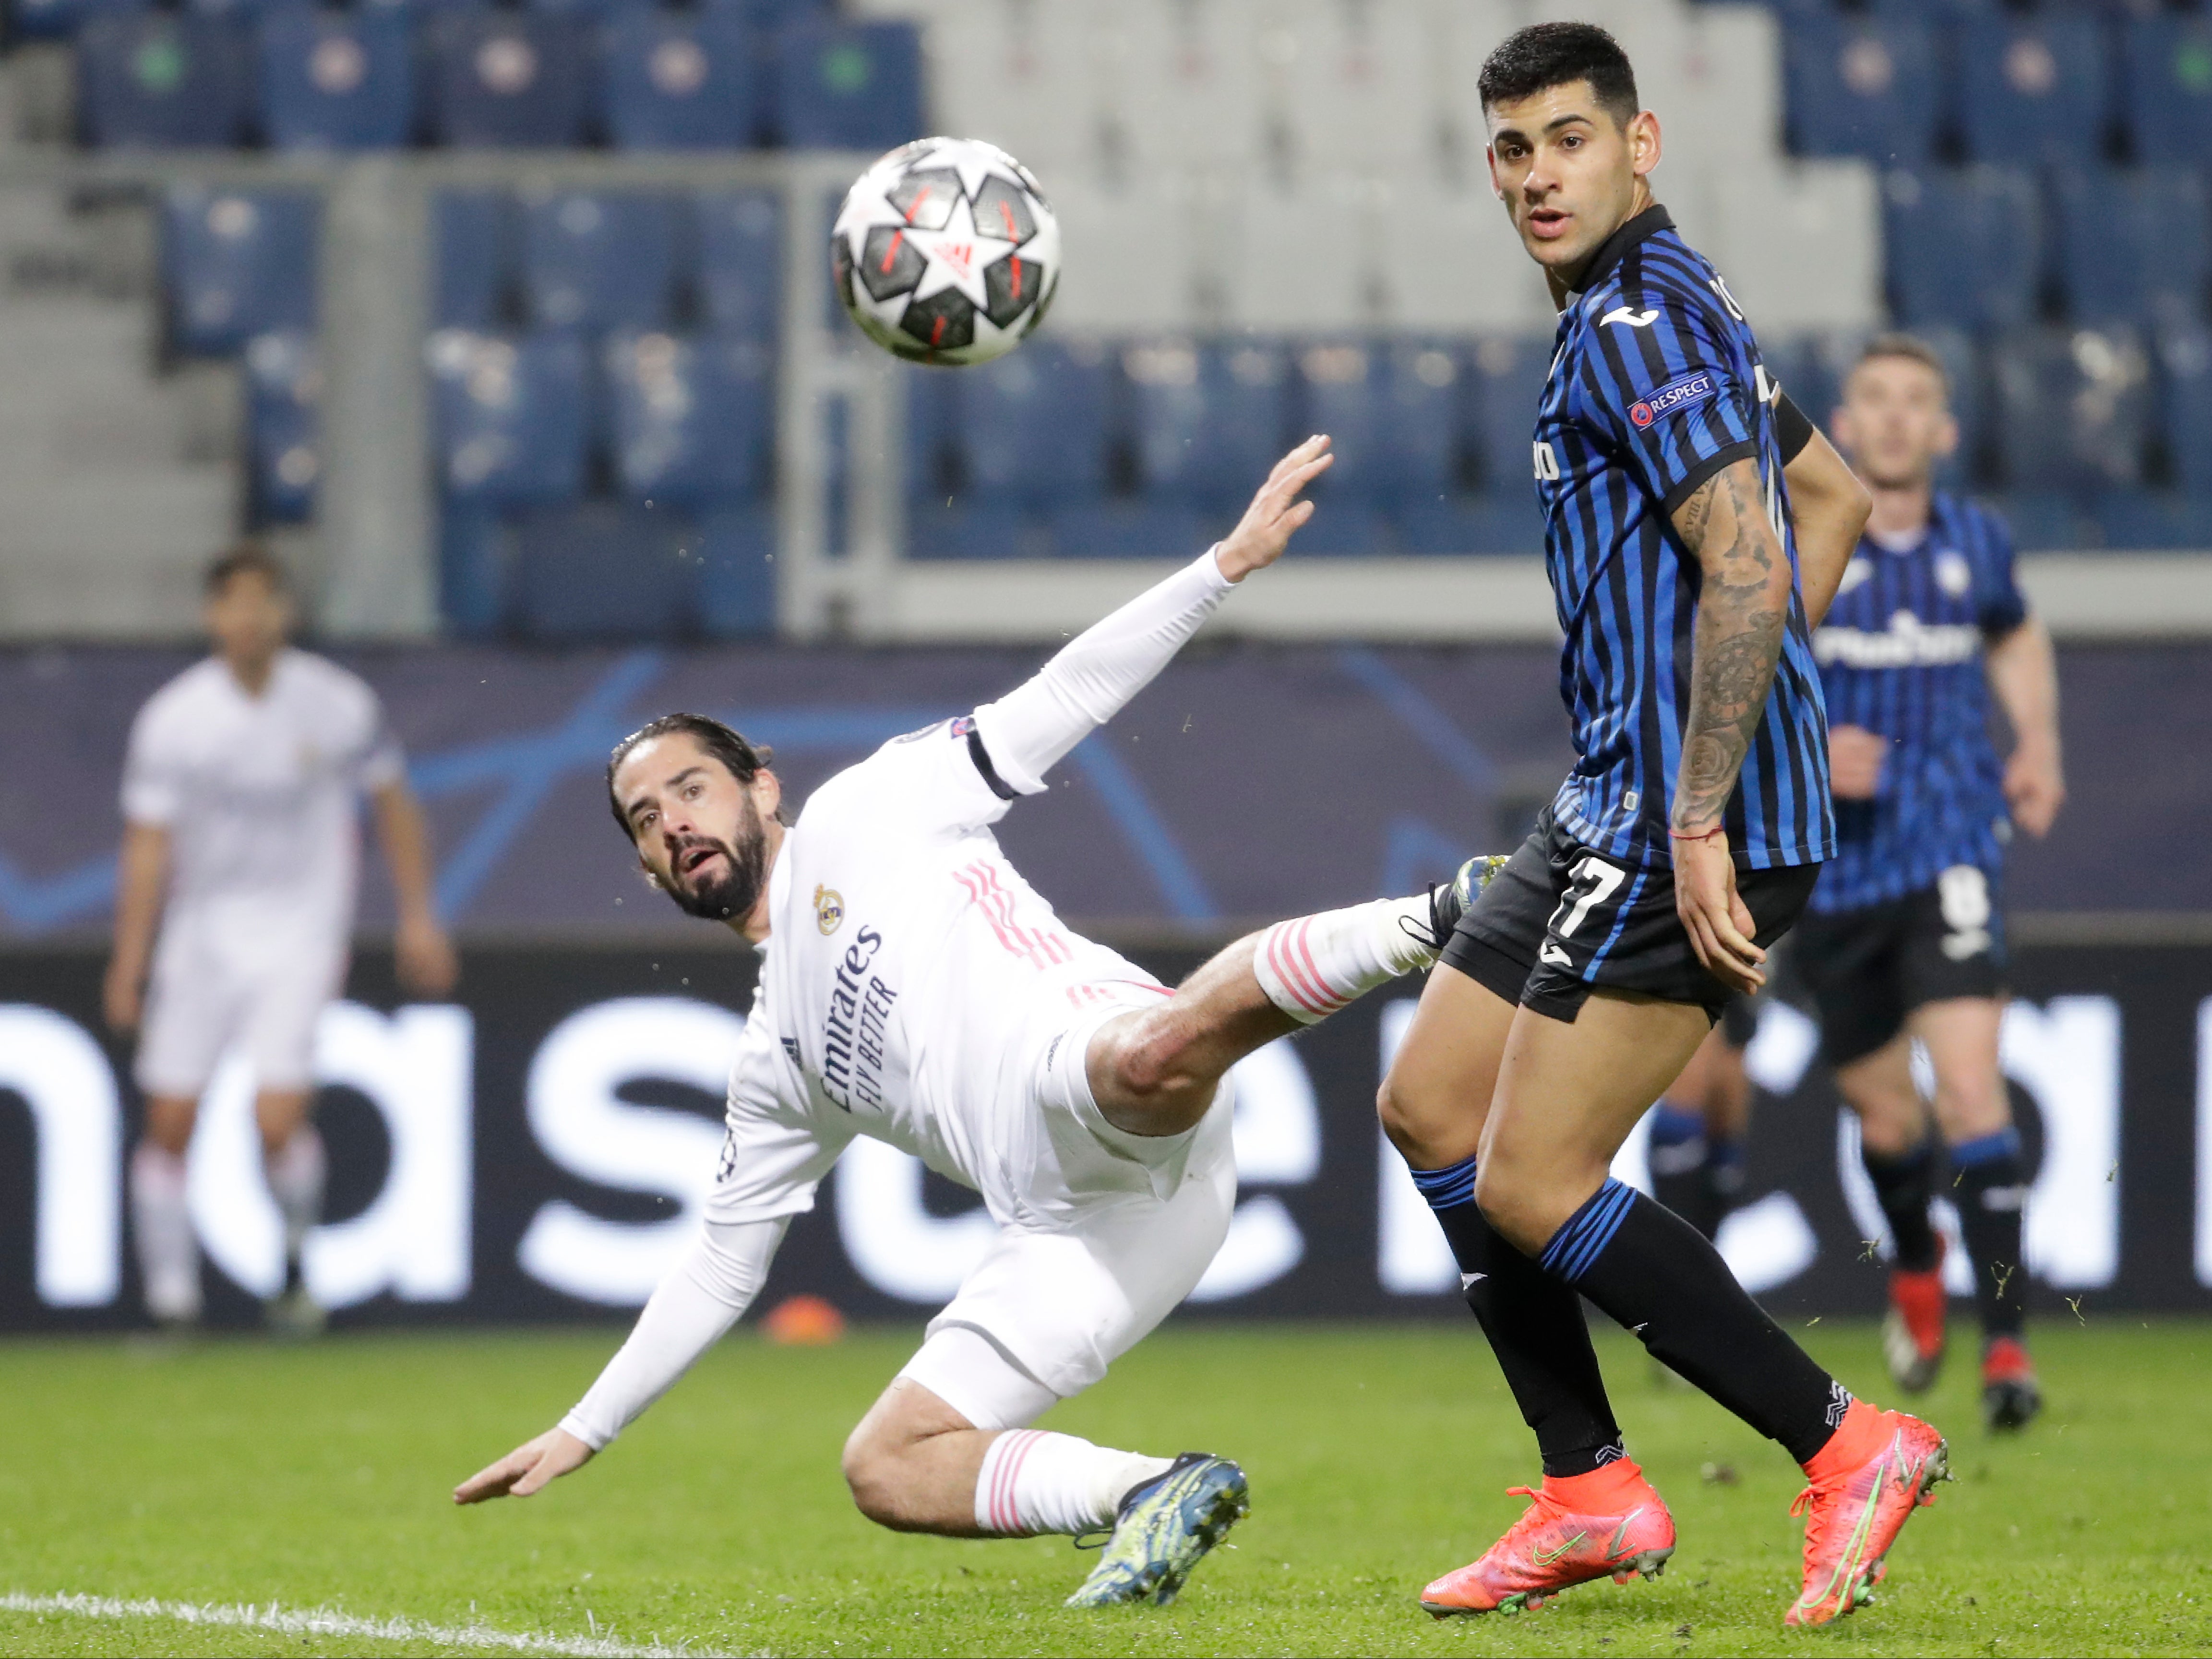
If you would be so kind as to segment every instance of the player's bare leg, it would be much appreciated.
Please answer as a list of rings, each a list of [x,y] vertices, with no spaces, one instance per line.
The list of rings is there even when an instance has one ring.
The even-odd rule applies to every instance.
[[[133,1223],[147,1310],[163,1327],[187,1328],[198,1320],[202,1309],[198,1249],[186,1199],[186,1157],[197,1115],[197,1101],[186,1096],[149,1095],[143,1137],[131,1155],[130,1189]]]
[[[271,1328],[286,1336],[310,1336],[321,1330],[325,1316],[305,1286],[301,1255],[307,1233],[319,1222],[326,1175],[326,1157],[322,1139],[309,1117],[313,1092],[303,1089],[264,1089],[257,1094],[255,1107],[267,1183],[283,1218],[285,1267],[283,1288],[266,1306]]]

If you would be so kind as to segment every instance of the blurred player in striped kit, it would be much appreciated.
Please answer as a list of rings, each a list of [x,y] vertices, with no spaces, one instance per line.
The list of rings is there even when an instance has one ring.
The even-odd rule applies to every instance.
[[[2014,826],[2040,838],[2063,802],[2054,651],[2014,582],[2011,540],[1987,511],[1933,485],[1935,470],[1960,440],[1942,360],[1920,340],[1893,334],[1871,341],[1847,381],[1836,434],[1874,497],[1873,514],[1815,643],[1827,706],[1838,842],[1798,929],[1795,961],[1820,1010],[1825,1054],[1862,1123],[1864,1160],[1895,1243],[1886,1354],[1898,1383],[1916,1391],[1934,1382],[1946,1346],[1941,1242],[1929,1224],[1937,1155],[1912,1060],[1917,1044],[1932,1068],[1934,1118],[1948,1154],[1945,1191],[1956,1203],[1984,1331],[1984,1408],[1992,1428],[2023,1427],[2042,1402],[2024,1344],[2021,1213],[2027,1177],[1998,1058],[2007,956],[1998,889],[2005,845]],[[1990,730],[1991,688],[2015,739],[2002,757]]]
[[[289,1334],[310,1334],[323,1322],[301,1277],[301,1244],[320,1214],[325,1153],[312,1120],[313,1029],[345,978],[358,876],[357,809],[364,793],[372,800],[398,899],[397,965],[408,988],[436,995],[450,988],[458,972],[452,947],[434,916],[426,827],[374,692],[351,672],[286,644],[295,612],[283,568],[267,551],[248,544],[216,560],[206,577],[204,618],[216,652],[161,687],[140,711],[131,731],[121,797],[125,826],[105,1012],[112,1028],[140,1034],[135,1075],[146,1099],[145,1128],[129,1169],[133,1219],[149,1313],[165,1326],[195,1323],[202,1304],[198,1247],[186,1204],[185,1158],[201,1098],[225,1053],[236,1048],[252,1064],[267,1181],[285,1225],[286,1281],[267,1310],[272,1328]]]

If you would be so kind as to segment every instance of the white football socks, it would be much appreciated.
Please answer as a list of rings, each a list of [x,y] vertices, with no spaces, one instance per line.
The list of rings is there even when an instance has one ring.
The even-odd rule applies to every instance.
[[[297,1260],[307,1233],[320,1219],[326,1172],[326,1154],[320,1135],[312,1124],[301,1123],[279,1150],[264,1155],[266,1180],[283,1220],[287,1261]]]
[[[186,1164],[184,1156],[166,1151],[149,1140],[141,1140],[132,1152],[129,1172],[132,1218],[148,1312],[160,1321],[188,1322],[198,1319],[202,1306],[198,1251],[186,1200]]]
[[[1437,953],[1430,942],[1429,900],[1424,896],[1377,901],[1277,923],[1261,933],[1255,960],[1255,977],[1272,1003],[1303,1024],[1316,1023],[1382,983],[1430,967]]]
[[[1033,1430],[1016,1430],[1000,1434],[986,1449],[975,1497],[977,1530],[993,1535],[1075,1534],[1112,1525],[1123,1497],[1136,1486],[1168,1470],[1173,1461],[1103,1448],[1077,1437]]]

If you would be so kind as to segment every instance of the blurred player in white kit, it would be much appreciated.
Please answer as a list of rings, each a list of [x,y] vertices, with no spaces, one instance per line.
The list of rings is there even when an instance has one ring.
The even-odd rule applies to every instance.
[[[419,994],[442,995],[456,980],[456,955],[434,915],[426,826],[374,693],[352,672],[286,644],[295,612],[282,566],[251,543],[219,557],[206,576],[204,619],[216,652],[162,686],[138,713],[130,738],[121,794],[125,823],[112,955],[103,992],[110,1025],[140,1035],[135,1075],[146,1099],[145,1130],[129,1165],[132,1213],[149,1313],[164,1325],[190,1325],[201,1312],[198,1250],[185,1200],[185,1158],[201,1097],[225,1053],[240,1048],[252,1065],[266,1177],[284,1223],[285,1286],[267,1307],[271,1327],[289,1334],[312,1334],[323,1319],[301,1279],[301,1246],[319,1214],[326,1160],[310,1114],[316,1020],[344,983],[358,882],[360,798],[371,799],[398,899],[397,959],[402,984]]]
[[[982,1194],[1000,1234],[846,1445],[844,1472],[860,1510],[887,1528],[958,1536],[1110,1534],[1074,1605],[1172,1601],[1189,1571],[1245,1510],[1245,1475],[1220,1455],[1148,1456],[1029,1426],[1053,1404],[1085,1390],[1193,1290],[1224,1240],[1236,1201],[1232,1064],[1389,980],[1426,968],[1465,906],[1468,874],[1437,894],[1367,903],[1284,922],[1229,945],[1173,991],[1109,949],[1071,933],[1006,859],[989,827],[1158,673],[1241,580],[1273,562],[1312,510],[1297,495],[1329,460],[1318,437],[1285,457],[1228,538],[1077,638],[1024,686],[963,717],[898,738],[822,785],[792,825],[766,757],[720,722],[683,714],[658,720],[618,745],[609,769],[610,799],[647,874],[689,914],[735,928],[763,951],[759,989],[732,1073],[725,1147],[702,1237],[655,1291],[629,1341],[563,1421],[460,1485],[459,1502],[532,1494],[602,1449],[738,1320],[759,1291],[787,1227],[856,1135],[885,1140]]]

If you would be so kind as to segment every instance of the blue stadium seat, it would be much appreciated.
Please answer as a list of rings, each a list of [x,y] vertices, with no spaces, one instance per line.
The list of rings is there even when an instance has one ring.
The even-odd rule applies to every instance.
[[[244,358],[252,516],[257,523],[309,521],[313,516],[314,491],[319,471],[318,405],[320,380],[313,337],[301,332],[261,334],[248,343]]]
[[[2039,202],[2034,181],[2025,173],[1996,168],[1892,172],[1885,181],[1885,221],[1888,283],[1893,312],[1908,326],[1943,322],[1972,330],[2017,327],[2033,317],[2042,268]]]
[[[84,141],[95,147],[226,148],[243,141],[252,97],[245,40],[230,20],[148,12],[102,17],[85,26],[78,38],[79,120]]]
[[[459,10],[433,18],[427,31],[430,60],[427,90],[432,131],[439,143],[457,147],[566,148],[583,143],[592,113],[588,48],[583,26],[574,17],[483,10]]]
[[[1360,344],[1323,343],[1309,345],[1296,354],[1295,425],[1301,432],[1328,433],[1336,459],[1314,489],[1316,501],[1371,504],[1383,494],[1381,460],[1389,443],[1380,411],[1378,354]]]
[[[433,336],[428,346],[439,470],[447,499],[466,504],[512,507],[566,502],[584,490],[591,426],[587,361],[582,342],[570,334],[543,334],[511,337],[446,329]]]
[[[268,143],[280,149],[351,149],[398,147],[409,142],[414,125],[414,60],[410,21],[404,13],[390,8],[365,8],[346,12],[287,6],[262,20],[258,38],[261,131]]]
[[[1401,341],[1386,349],[1324,344],[1310,347],[1298,356],[1304,409],[1297,424],[1302,430],[1329,434],[1337,459],[1321,481],[1317,496],[1354,496],[1378,506],[1405,499],[1428,499],[1450,493],[1457,487],[1462,431],[1462,367],[1453,351],[1434,343]]]
[[[21,39],[66,39],[77,33],[85,25],[102,18],[128,15],[150,9],[151,0],[17,0],[9,11],[10,33]]]
[[[659,332],[622,332],[608,338],[603,354],[612,405],[616,465],[622,489],[629,497],[687,506],[756,501],[772,491],[775,393],[773,358],[767,348],[742,336],[707,336],[687,339]]]
[[[2212,503],[2212,332],[2198,323],[2160,329],[2154,340],[2159,385],[2159,424],[2174,479],[2193,499]]]
[[[1048,526],[1054,553],[1063,558],[1193,559],[1207,544],[1200,514],[1190,507],[1166,501],[1112,500],[1072,507],[1052,514]]]
[[[2132,330],[2028,328],[1998,340],[1991,356],[1999,419],[1999,445],[2006,476],[2015,489],[2084,491],[2134,487],[2142,483],[2154,395],[2148,355],[2140,337]]]
[[[1380,508],[1349,492],[1326,498],[1317,498],[1315,514],[1297,533],[1297,544],[1301,556],[1332,558],[1382,556],[1398,551],[1391,520]]]
[[[447,502],[443,508],[439,531],[441,615],[449,633],[464,639],[483,640],[497,636],[506,626],[512,556],[512,536],[495,508]]]
[[[319,203],[314,195],[301,191],[221,191],[186,185],[173,189],[163,199],[161,216],[163,270],[173,342],[184,351],[219,356],[237,350],[256,334],[314,328]]]
[[[650,642],[680,639],[694,630],[700,564],[691,555],[696,536],[678,516],[603,501],[526,514],[517,523],[511,605],[517,629],[525,639],[544,643]]]
[[[2100,539],[2097,526],[2090,516],[2087,499],[2072,492],[2056,490],[2015,491],[1991,497],[1984,503],[1996,513],[2012,534],[2016,548],[2022,552],[2078,550],[2095,546]]]
[[[842,23],[822,20],[799,22],[783,30],[779,39],[774,102],[775,130],[787,147],[882,150],[923,136],[920,33],[913,23],[892,21]]]
[[[1887,17],[1861,21],[1832,16],[1792,21],[1785,36],[1784,67],[1787,122],[1791,148],[1801,155],[1863,156],[1883,164],[1917,165],[1932,153],[1942,112],[1934,36],[1924,24],[1912,18]]]
[[[959,387],[960,434],[963,487],[981,501],[1060,507],[1100,495],[1106,483],[1108,384],[1104,356],[1094,349],[1043,339],[979,368],[965,370]]]
[[[2179,492],[2132,489],[2107,492],[2097,497],[2094,509],[2103,545],[2112,550],[2212,551],[2212,501]]]
[[[696,198],[693,209],[699,247],[697,278],[704,318],[717,330],[745,333],[763,340],[775,337],[781,304],[782,285],[780,198],[766,189],[707,192]]]
[[[1467,416],[1483,494],[1495,500],[1534,499],[1533,434],[1539,402],[1548,371],[1552,350],[1551,337],[1532,334],[1499,334],[1483,337],[1475,343],[1468,363],[1473,382]]]
[[[611,20],[603,34],[606,121],[610,137],[617,147],[641,149],[745,149],[758,143],[760,123],[755,36],[740,20],[720,15],[626,9]]]
[[[837,9],[834,0],[702,0],[703,10],[738,19],[750,27],[773,33],[793,25],[833,18]]]
[[[521,216],[521,278],[529,315],[538,326],[594,330],[623,327],[651,328],[666,324],[673,304],[679,232],[678,202],[667,196],[641,191],[605,192],[563,191],[524,199]]]
[[[2186,17],[2139,17],[2125,23],[2121,54],[2123,93],[2120,104],[2136,161],[2153,166],[2202,165],[2212,153],[2212,16]]]
[[[2203,175],[2193,169],[2169,167],[2150,170],[2059,169],[2051,179],[2055,254],[2070,318],[2080,324],[2148,323],[2201,318],[2212,266],[2211,231]]]
[[[504,192],[489,190],[450,190],[435,192],[432,207],[432,234],[434,245],[433,326],[484,331],[500,325],[513,278],[513,202]]]
[[[1148,496],[1208,509],[1240,508],[1289,445],[1291,367],[1289,353],[1275,343],[1252,341],[1204,343],[1169,340],[1132,347],[1122,353],[1121,368],[1129,392],[1133,446],[1139,488]]]
[[[775,634],[777,613],[775,587],[776,514],[772,504],[756,504],[720,507],[701,517],[693,554],[698,561],[698,610],[701,631],[714,639],[754,638]]]
[[[2015,166],[2088,161],[2102,155],[2107,120],[2107,64],[2103,27],[2094,17],[2062,12],[2045,12],[2023,16],[1994,17],[1967,24],[1959,31],[1959,103],[1960,131],[1969,158],[1993,165]]]
[[[948,501],[933,496],[908,505],[908,556],[920,560],[1002,560],[1046,556],[1050,550],[1041,526],[1012,503]]]
[[[1414,500],[1400,505],[1394,512],[1399,550],[1417,555],[1541,555],[1545,547],[1545,525],[1532,480],[1479,497],[1447,496]]]

